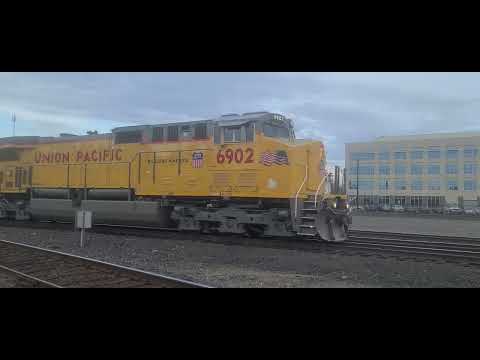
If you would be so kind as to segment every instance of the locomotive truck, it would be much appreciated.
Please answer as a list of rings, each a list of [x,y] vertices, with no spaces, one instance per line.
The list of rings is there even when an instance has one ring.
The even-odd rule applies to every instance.
[[[292,121],[281,114],[262,112],[258,113],[231,114],[208,120],[165,124],[121,127],[113,129],[111,133],[80,136],[61,134],[57,137],[44,137],[36,136],[0,138],[0,217],[22,221],[32,220],[71,221],[79,209],[93,211],[95,223],[157,226],[210,233],[230,233],[254,236],[298,236],[327,241],[341,241],[346,239],[351,216],[345,197],[328,192],[325,149],[322,142],[296,139]]]

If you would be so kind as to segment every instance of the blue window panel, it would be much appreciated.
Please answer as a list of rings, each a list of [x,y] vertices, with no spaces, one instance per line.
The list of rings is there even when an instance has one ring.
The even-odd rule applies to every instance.
[[[358,169],[358,175],[363,175],[363,176],[367,175],[368,176],[372,176],[375,174],[375,170],[374,166],[359,166]],[[357,167],[355,166],[350,169],[351,173],[351,174],[355,176],[357,173]]]
[[[379,190],[389,190],[390,185],[388,180],[386,179],[384,179],[379,181]]]
[[[373,190],[374,188],[374,181],[364,180],[365,181],[361,180],[358,182],[359,186],[358,189],[361,190]],[[357,189],[357,185],[356,181],[352,181],[350,185],[350,189],[352,190]]]
[[[419,150],[415,151],[411,151],[410,154],[410,158],[413,160],[419,160],[424,158],[424,152],[422,151],[418,151]]]
[[[440,180],[430,180],[428,184],[428,190],[438,191],[441,190],[441,185]]]
[[[429,150],[428,153],[428,159],[432,160],[433,159],[439,159],[441,158],[441,154],[440,150]]]
[[[419,191],[423,190],[423,184],[421,180],[413,180],[411,185],[411,189],[417,191]]]
[[[390,153],[388,152],[382,152],[378,154],[378,159],[381,160],[390,160]]]
[[[459,151],[455,149],[450,149],[448,150],[447,151],[447,159],[451,160],[455,160],[458,159],[458,153]]]
[[[465,180],[464,183],[464,190],[467,191],[475,191],[475,182],[472,180]]]
[[[395,190],[404,191],[402,190],[407,190],[407,182],[402,180],[399,180],[395,181]]]
[[[440,165],[429,165],[428,168],[428,175],[440,175]]]
[[[380,165],[379,168],[379,174],[382,175],[388,175],[386,176],[390,175],[390,166],[388,165]]]
[[[467,159],[475,159],[477,156],[477,149],[475,148],[465,148],[464,151],[464,158]]]
[[[476,173],[476,169],[475,164],[471,163],[465,163],[464,166],[464,174],[467,175],[474,175]]]
[[[406,175],[406,169],[407,169],[405,165],[396,165],[395,168],[395,175]]]
[[[458,191],[458,184],[456,180],[448,180],[447,183],[447,189],[450,191]]]
[[[375,158],[375,154],[373,153],[352,153],[351,155],[351,159],[354,160],[374,160]]]
[[[407,153],[405,152],[395,152],[395,159],[398,160],[406,160],[407,158]]]
[[[422,165],[414,164],[412,165],[411,166],[411,174],[414,175],[423,175],[423,167]]]
[[[447,164],[446,167],[446,173],[452,175],[457,174],[457,165],[455,164]]]

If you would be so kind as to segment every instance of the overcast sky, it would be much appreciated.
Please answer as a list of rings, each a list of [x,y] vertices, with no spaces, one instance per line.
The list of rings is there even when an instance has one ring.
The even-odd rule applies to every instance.
[[[62,132],[81,134],[89,130],[108,131],[117,126],[210,118],[226,113],[238,113],[267,110],[291,116],[294,120],[298,137],[323,139],[327,148],[330,163],[344,162],[344,142],[369,140],[377,136],[454,131],[480,130],[480,73],[0,73],[0,136],[11,136],[11,112],[17,114],[17,135],[57,135]]]

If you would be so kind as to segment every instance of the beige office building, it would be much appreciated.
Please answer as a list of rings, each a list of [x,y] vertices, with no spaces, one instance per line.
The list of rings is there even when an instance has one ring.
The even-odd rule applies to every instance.
[[[346,144],[346,172],[347,193],[351,200],[355,200],[357,192],[357,171],[359,201],[360,205],[388,205],[399,204],[406,207],[421,208],[439,208],[445,206],[457,206],[465,208],[471,208],[480,205],[480,176],[479,172],[480,158],[479,154],[480,142],[480,132],[433,134],[425,135],[381,137],[371,142]]]

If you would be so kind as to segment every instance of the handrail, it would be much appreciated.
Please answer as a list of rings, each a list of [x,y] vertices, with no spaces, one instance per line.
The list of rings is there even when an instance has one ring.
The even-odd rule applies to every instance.
[[[297,217],[298,203],[298,198],[301,191],[307,180],[308,176],[308,166],[306,163],[305,168],[305,177],[301,185],[296,194],[295,199],[295,210],[294,214],[295,218]]]
[[[326,175],[319,184],[316,191],[315,196],[315,200],[314,205],[316,209],[317,207],[317,202],[318,194],[320,190],[321,187],[324,183],[327,178]]]

